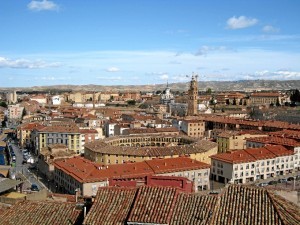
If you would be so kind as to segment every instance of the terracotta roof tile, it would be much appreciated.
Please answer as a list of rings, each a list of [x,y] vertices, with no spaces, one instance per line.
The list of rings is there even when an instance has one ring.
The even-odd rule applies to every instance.
[[[78,221],[81,211],[75,209],[76,203],[49,202],[51,201],[23,201],[17,203],[7,210],[2,214],[0,214],[0,225],[14,225],[18,224],[31,225],[52,225],[56,224],[65,225],[74,224]]]
[[[300,142],[297,141],[293,139],[281,137],[275,136],[267,136],[269,137],[264,137],[248,138],[247,141],[252,142],[262,143],[267,144],[271,144],[287,146],[292,147],[298,147],[300,146]]]
[[[276,157],[286,155],[294,155],[293,151],[287,150],[285,147],[277,145],[272,145],[274,146],[265,146],[261,148],[250,148],[243,150],[239,150],[223,153],[216,154],[211,156],[212,159],[228,162],[234,164],[238,163],[253,162],[257,160],[276,158]]]
[[[235,163],[239,163],[252,162],[256,161],[256,159],[246,151],[244,150],[237,150],[239,151],[234,151],[223,153],[221,153],[214,155],[211,156],[212,159],[223,161],[235,164]]]
[[[135,188],[122,188],[113,187],[109,188],[99,188],[92,207],[91,207],[90,211],[87,216],[84,220],[83,225],[124,225],[128,216],[131,206],[132,206],[137,189]]]
[[[159,224],[169,224],[172,211],[178,193],[178,189],[173,188],[157,187],[153,187],[143,186],[139,188],[139,189],[130,214],[128,218],[128,222],[146,223]]]
[[[257,188],[253,188],[241,186],[237,186],[233,185],[226,189],[221,197],[220,202],[218,206],[213,215],[213,220],[212,225],[224,225],[235,224],[268,225],[283,225],[282,221],[275,208],[271,200],[268,195],[266,190]]]
[[[210,224],[212,217],[213,212],[215,211],[216,205],[218,201],[218,198],[214,196],[204,195],[195,195],[183,193],[180,193],[177,198],[176,204],[175,204],[173,213],[171,218],[170,225],[194,224]]]
[[[163,159],[159,159],[147,160],[146,162],[150,167],[156,174],[167,173],[179,171],[195,170],[200,169],[205,169],[210,168],[210,165],[199,161],[197,161],[187,157],[178,157],[176,158]]]

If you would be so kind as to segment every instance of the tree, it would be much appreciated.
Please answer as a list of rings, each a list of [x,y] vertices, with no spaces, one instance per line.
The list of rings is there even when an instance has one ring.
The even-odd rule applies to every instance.
[[[233,103],[231,104],[236,105],[236,98],[234,96],[233,101]]]
[[[129,105],[135,105],[136,103],[136,101],[134,100],[128,100],[127,103]]]
[[[26,115],[26,111],[24,107],[22,114],[22,118]]]
[[[297,89],[293,91],[290,97],[290,100],[293,102],[300,102],[300,93],[298,89]]]
[[[211,94],[212,93],[212,89],[211,88],[207,88],[206,91],[207,94]]]
[[[3,108],[7,108],[7,106],[6,102],[2,102],[4,101],[0,102],[0,106],[5,107]]]
[[[277,98],[276,101],[276,106],[280,106],[281,105],[279,101],[279,98]]]

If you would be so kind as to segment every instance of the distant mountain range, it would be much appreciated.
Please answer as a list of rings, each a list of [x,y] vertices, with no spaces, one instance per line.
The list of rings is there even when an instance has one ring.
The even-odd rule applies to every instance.
[[[246,91],[279,90],[283,90],[300,89],[300,80],[242,80],[238,81],[200,81],[198,86],[200,91],[206,90],[210,88],[214,91]],[[89,85],[66,85],[44,86],[35,86],[28,88],[0,88],[0,91],[16,90],[21,91],[46,91],[50,90],[63,91],[83,91],[81,90],[90,91],[134,91],[151,91],[164,90],[168,84],[143,85],[117,85],[111,86],[97,85],[91,84]],[[168,85],[172,91],[188,91],[189,82],[183,82],[181,83],[172,83]]]

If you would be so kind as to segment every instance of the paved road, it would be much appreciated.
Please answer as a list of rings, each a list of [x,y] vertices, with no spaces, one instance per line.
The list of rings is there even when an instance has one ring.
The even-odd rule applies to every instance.
[[[23,156],[22,151],[16,144],[12,143],[11,144],[16,156],[16,160],[15,167],[11,168],[11,172],[16,175],[19,176],[16,174],[23,174],[22,178],[24,179],[25,177],[26,181],[24,183],[23,190],[28,189],[30,188],[33,183],[37,185],[39,189],[41,189],[45,188],[45,184],[41,183],[37,176],[37,171],[35,170],[30,170],[28,169],[30,165],[31,164],[22,164],[23,160]]]

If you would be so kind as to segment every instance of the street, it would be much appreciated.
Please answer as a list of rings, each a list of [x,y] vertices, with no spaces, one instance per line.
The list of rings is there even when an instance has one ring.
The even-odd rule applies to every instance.
[[[38,176],[38,171],[35,169],[29,169],[30,165],[29,163],[23,164],[22,165],[23,160],[23,156],[22,151],[16,144],[12,143],[9,145],[11,145],[14,151],[16,156],[16,160],[15,167],[12,167],[11,169],[11,173],[14,174],[15,174],[16,178],[26,179],[23,185],[23,190],[25,190],[30,189],[31,185],[32,184],[36,184],[40,190],[46,187],[45,186],[41,181],[40,183],[40,179]]]

